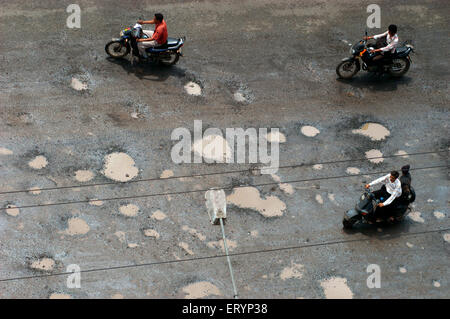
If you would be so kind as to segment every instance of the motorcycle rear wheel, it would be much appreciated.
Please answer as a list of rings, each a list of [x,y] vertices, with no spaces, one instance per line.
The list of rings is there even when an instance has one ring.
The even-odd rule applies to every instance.
[[[178,62],[179,58],[179,54],[176,52],[173,51],[169,53],[170,57],[168,58],[163,57],[160,59],[160,63],[163,65],[168,66],[174,65]]]
[[[111,41],[106,44],[105,49],[106,53],[110,56],[114,58],[122,58],[127,55],[130,51],[130,47],[127,45],[123,45],[121,42],[117,41]]]
[[[388,68],[390,69],[388,71],[391,76],[396,77],[400,77],[404,75],[409,70],[410,66],[410,62],[408,58],[396,58],[392,60],[392,66]]]
[[[358,62],[354,60],[352,61],[343,61],[337,66],[336,70],[337,76],[338,74],[339,78],[346,79],[351,79],[360,69]]]

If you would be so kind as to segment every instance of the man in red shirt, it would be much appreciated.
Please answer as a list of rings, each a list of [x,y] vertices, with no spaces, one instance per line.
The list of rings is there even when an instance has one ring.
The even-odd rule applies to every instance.
[[[141,20],[137,21],[138,23],[143,24],[155,24],[155,31],[143,30],[143,32],[149,37],[146,39],[138,39],[137,43],[140,55],[145,58],[148,58],[147,54],[145,50],[150,47],[155,47],[160,46],[166,44],[168,36],[167,26],[165,22],[161,13],[156,13],[154,19],[149,21]]]

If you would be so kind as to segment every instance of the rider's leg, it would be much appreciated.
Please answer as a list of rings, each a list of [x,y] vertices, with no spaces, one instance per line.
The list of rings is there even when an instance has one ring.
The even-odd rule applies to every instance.
[[[146,58],[148,57],[146,51],[144,51],[148,48],[157,46],[159,44],[154,40],[150,41],[138,42],[138,46],[139,52],[142,57]]]

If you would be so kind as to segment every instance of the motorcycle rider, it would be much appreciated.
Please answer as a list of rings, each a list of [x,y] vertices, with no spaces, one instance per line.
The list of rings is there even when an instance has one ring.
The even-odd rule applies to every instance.
[[[380,202],[377,207],[384,207],[388,205],[392,205],[395,200],[400,197],[402,193],[402,189],[400,180],[398,178],[400,174],[396,171],[391,171],[391,173],[381,177],[368,184],[365,185],[366,188],[370,188],[370,187],[380,183],[384,183],[380,190],[372,192],[377,199],[384,198],[388,198],[384,202]],[[394,217],[390,217],[392,221]],[[393,206],[396,204],[395,202]]]
[[[377,63],[382,59],[391,57],[395,53],[399,40],[397,33],[397,26],[393,24],[388,26],[388,31],[384,32],[384,33],[372,36],[364,37],[364,40],[375,39],[375,40],[386,36],[386,41],[387,45],[383,47],[372,50],[371,53],[379,53],[372,60]]]
[[[163,16],[161,13],[156,13],[153,20],[146,21],[144,20],[138,20],[137,22],[140,24],[155,24],[155,31],[147,30],[142,31],[148,36],[147,40],[142,38],[137,40],[138,49],[140,54],[144,59],[148,58],[146,51],[147,48],[153,47],[157,47],[163,45],[167,43],[168,35],[167,26]]]

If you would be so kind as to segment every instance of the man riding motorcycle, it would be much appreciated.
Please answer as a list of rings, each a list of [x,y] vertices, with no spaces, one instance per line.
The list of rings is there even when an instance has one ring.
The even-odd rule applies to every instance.
[[[383,58],[388,58],[392,56],[395,52],[399,42],[399,39],[397,33],[397,26],[393,24],[388,26],[388,31],[384,32],[384,33],[372,36],[364,37],[364,40],[374,39],[376,40],[386,36],[386,41],[387,45],[383,47],[372,50],[371,53],[379,53],[371,60],[377,63]]]
[[[381,208],[390,205],[394,206],[398,204],[399,199],[402,194],[402,188],[400,180],[398,178],[400,174],[396,171],[392,171],[391,173],[381,177],[366,185],[365,186],[367,189],[376,184],[383,183],[383,185],[380,190],[372,192],[377,199],[388,198],[384,202],[380,202],[377,207]],[[384,215],[377,210],[377,214],[379,218],[384,217],[388,217],[388,216],[380,216]],[[389,216],[390,221],[394,220],[394,216]]]
[[[142,58],[147,59],[148,57],[145,49],[152,47],[156,47],[164,45],[167,43],[168,36],[168,32],[166,23],[161,13],[156,13],[153,20],[146,21],[144,20],[138,20],[137,22],[140,24],[155,24],[155,31],[147,30],[143,30],[143,33],[149,37],[145,39],[143,38],[137,40],[137,44],[140,55]]]

